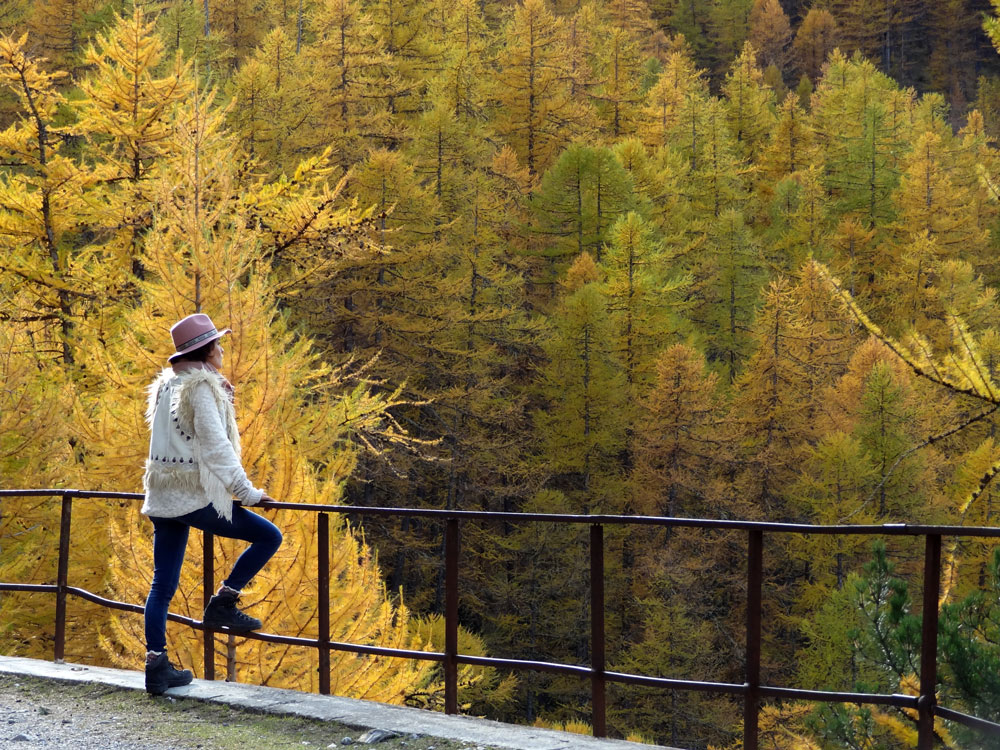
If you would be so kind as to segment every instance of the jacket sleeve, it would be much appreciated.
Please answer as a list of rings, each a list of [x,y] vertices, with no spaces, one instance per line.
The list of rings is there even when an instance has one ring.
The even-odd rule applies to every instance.
[[[236,496],[245,505],[254,505],[261,501],[263,490],[255,488],[250,481],[227,435],[210,387],[207,383],[198,383],[191,394],[195,437],[198,441],[201,455],[200,459],[210,471],[220,479],[229,492]]]

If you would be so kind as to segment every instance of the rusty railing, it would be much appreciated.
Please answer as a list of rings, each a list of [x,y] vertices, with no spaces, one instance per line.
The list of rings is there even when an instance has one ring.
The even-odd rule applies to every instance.
[[[990,735],[1000,736],[1000,724],[936,705],[938,608],[941,568],[941,537],[1000,538],[1000,528],[894,524],[874,525],[818,525],[642,516],[548,514],[322,505],[268,501],[256,507],[318,513],[318,636],[314,639],[259,632],[239,634],[255,640],[317,649],[320,693],[330,693],[330,650],[441,662],[445,674],[445,713],[457,714],[458,665],[463,664],[518,670],[546,671],[576,676],[591,682],[593,734],[606,737],[606,687],[609,682],[683,691],[695,691],[740,695],[744,702],[744,749],[758,749],[758,715],[762,698],[892,706],[915,710],[918,715],[918,750],[932,750],[936,717],[956,722]],[[919,695],[820,691],[762,685],[760,681],[761,630],[764,534],[803,534],[925,537]],[[686,680],[606,671],[604,619],[604,526],[631,525],[746,531],[748,552],[745,660],[743,684]],[[485,520],[515,523],[589,524],[590,530],[591,660],[590,666],[528,660],[477,656],[458,653],[458,624],[460,523]],[[347,513],[363,516],[410,516],[445,522],[445,648],[444,653],[387,648],[329,640],[329,513]],[[67,595],[73,595],[106,607],[142,614],[143,606],[107,599],[68,583],[72,502],[78,498],[141,500],[142,494],[50,489],[31,490],[0,490],[0,497],[61,496],[61,511],[57,580],[55,584],[31,584],[0,582],[0,591],[55,593],[56,603],[54,659],[60,662],[64,656]],[[204,632],[205,679],[215,679],[214,631],[198,620],[170,613],[168,618]],[[205,602],[215,589],[213,535],[205,533],[203,568]]]

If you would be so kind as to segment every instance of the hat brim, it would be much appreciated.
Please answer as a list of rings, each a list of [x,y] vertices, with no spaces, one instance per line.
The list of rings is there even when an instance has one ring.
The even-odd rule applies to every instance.
[[[231,329],[226,328],[218,331],[212,336],[195,344],[178,351],[168,357],[168,362],[172,363],[186,354],[219,339],[223,336],[231,333]]]

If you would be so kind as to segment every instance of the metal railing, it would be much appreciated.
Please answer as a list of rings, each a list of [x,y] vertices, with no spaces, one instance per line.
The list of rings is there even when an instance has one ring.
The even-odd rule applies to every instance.
[[[802,524],[637,516],[546,514],[323,505],[267,501],[256,507],[318,513],[318,634],[316,639],[257,632],[243,633],[239,636],[279,644],[310,647],[318,650],[319,687],[322,694],[330,694],[330,650],[440,662],[444,665],[445,713],[458,713],[458,668],[460,664],[518,670],[547,671],[591,680],[593,734],[606,737],[606,687],[609,682],[675,690],[741,695],[744,699],[744,750],[758,750],[758,712],[763,698],[893,706],[918,712],[918,750],[932,750],[936,716],[1000,737],[1000,724],[936,705],[938,612],[942,537],[1000,538],[1000,528],[908,525],[904,524],[819,526]],[[792,534],[904,536],[925,538],[919,695],[820,691],[762,685],[760,681],[761,633],[764,534]],[[608,671],[606,667],[604,619],[604,526],[630,525],[746,531],[748,555],[744,683],[705,682]],[[591,665],[587,666],[541,661],[477,656],[458,653],[458,627],[460,523],[485,520],[518,523],[588,524],[590,528]],[[330,640],[329,513],[348,513],[363,516],[403,516],[435,519],[445,523],[445,649],[443,653],[378,647]],[[73,595],[110,608],[142,614],[143,606],[107,599],[68,583],[72,505],[74,498],[143,499],[142,494],[48,489],[32,490],[0,490],[0,497],[61,496],[61,514],[56,584],[28,584],[0,582],[0,591],[55,593],[56,607],[54,659],[64,658],[67,595]],[[204,632],[205,679],[215,679],[213,632],[227,632],[206,627],[202,622],[171,613],[168,618]],[[203,572],[205,605],[215,588],[213,535],[204,534]]]

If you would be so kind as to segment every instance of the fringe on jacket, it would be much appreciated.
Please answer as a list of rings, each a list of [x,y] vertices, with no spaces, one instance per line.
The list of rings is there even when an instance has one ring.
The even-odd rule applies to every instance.
[[[178,374],[166,367],[148,387],[148,397],[145,419],[152,430],[157,408],[169,408],[176,416],[180,429],[194,436],[194,408],[191,397],[194,388],[203,382],[208,385],[237,458],[241,457],[241,444],[234,406],[218,375],[208,369],[193,369]],[[211,471],[202,459],[202,447],[196,435],[189,445],[194,464],[177,463],[163,464],[147,459],[143,483],[147,496],[150,490],[175,490],[195,494],[203,492],[220,517],[232,520],[233,496],[216,474]],[[161,390],[171,379],[175,379],[171,392],[171,404],[162,406],[158,403]]]

